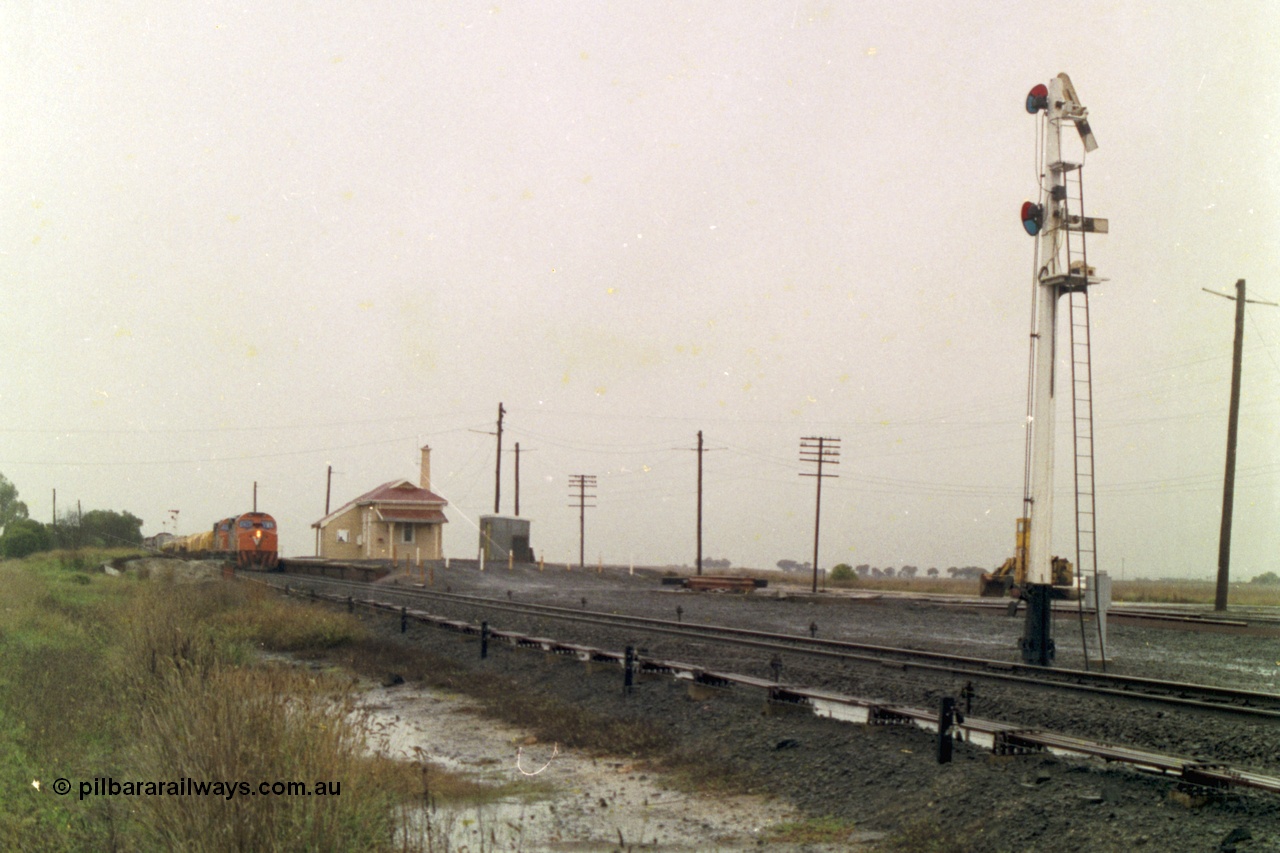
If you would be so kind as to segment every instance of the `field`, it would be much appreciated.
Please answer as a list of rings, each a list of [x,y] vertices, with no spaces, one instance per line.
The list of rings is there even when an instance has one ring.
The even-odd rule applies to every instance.
[[[1195,580],[1173,579],[1119,581],[1112,579],[1113,600],[1117,602],[1188,604],[1213,605],[1217,585],[1211,580]],[[859,578],[854,581],[826,581],[827,588],[941,594],[976,595],[978,583],[972,579],[932,578]],[[1228,605],[1249,606],[1280,606],[1280,584],[1265,584],[1244,582],[1230,584]],[[780,585],[808,588],[812,580],[795,574],[783,575],[777,572],[758,572],[749,574],[769,579],[771,586]]]

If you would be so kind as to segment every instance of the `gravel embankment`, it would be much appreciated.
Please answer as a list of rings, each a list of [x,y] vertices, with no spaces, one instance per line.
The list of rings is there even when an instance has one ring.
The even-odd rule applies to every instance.
[[[766,714],[759,695],[734,691],[711,700],[692,701],[684,687],[667,680],[646,681],[624,698],[620,672],[563,660],[547,666],[540,655],[493,644],[489,659],[480,661],[475,643],[436,629],[413,628],[411,641],[466,667],[501,674],[518,690],[546,691],[600,713],[660,721],[687,754],[712,757],[748,779],[753,788],[788,798],[813,816],[836,815],[907,840],[901,849],[974,850],[1280,850],[1280,797],[1236,792],[1206,797],[1179,791],[1175,782],[1093,762],[1044,756],[1003,758],[961,744],[951,765],[937,765],[935,737],[914,728],[859,727],[796,713]],[[820,636],[1016,660],[1021,618],[888,599],[788,598],[673,593],[659,588],[654,577],[500,570],[483,573],[461,570],[436,573],[435,588],[521,600],[593,609],[672,618],[679,605],[684,620],[804,633],[816,622]],[[1068,699],[1048,690],[1027,693],[978,684],[972,715],[1232,764],[1280,776],[1280,726],[1095,700]],[[1275,691],[1280,662],[1280,639],[1113,625],[1109,635],[1110,671]],[[688,660],[731,671],[770,677],[769,654],[495,612],[468,606],[414,603],[415,607],[504,629],[613,649],[633,644],[652,656]],[[783,682],[928,707],[963,685],[886,668],[831,667],[798,656],[783,656]],[[1079,627],[1065,619],[1056,626],[1060,666],[1079,666]],[[395,587],[384,584],[377,597],[390,599]]]

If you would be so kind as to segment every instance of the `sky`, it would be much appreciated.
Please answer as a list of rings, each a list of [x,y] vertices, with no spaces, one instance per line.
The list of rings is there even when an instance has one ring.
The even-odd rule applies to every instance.
[[[38,520],[73,506],[133,512],[146,532],[192,533],[257,504],[279,520],[286,555],[310,556],[331,465],[334,508],[388,480],[417,479],[420,446],[432,447],[433,489],[448,500],[445,554],[474,557],[478,516],[493,512],[497,406],[504,405],[501,513],[513,513],[515,442],[520,442],[520,514],[532,520],[532,547],[549,562],[577,561],[579,525],[570,476],[598,478],[583,544],[588,563],[692,564],[696,555],[697,433],[704,432],[703,555],[754,568],[814,558],[815,479],[799,454],[802,437],[840,438],[838,478],[823,480],[819,565],[996,566],[1010,555],[1022,497],[1033,248],[1017,212],[1037,191],[1037,120],[1023,108],[1028,89],[1069,73],[1100,143],[1083,168],[1086,214],[1108,218],[1111,232],[1090,238],[1088,259],[1103,279],[1090,293],[1099,568],[1117,577],[1213,577],[1217,566],[1234,306],[1201,288],[1230,293],[1245,278],[1251,298],[1280,302],[1280,6],[1271,3],[761,2],[440,3],[10,2],[0,5],[0,186],[0,467]],[[1247,308],[1232,559],[1234,579],[1280,568],[1280,308],[1257,304]],[[1054,553],[1075,556],[1069,409],[1060,418]]]

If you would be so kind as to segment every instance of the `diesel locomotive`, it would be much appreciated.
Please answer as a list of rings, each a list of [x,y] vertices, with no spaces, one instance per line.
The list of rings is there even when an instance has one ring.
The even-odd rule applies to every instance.
[[[195,559],[221,558],[233,561],[240,567],[262,570],[277,569],[279,559],[277,526],[275,519],[266,513],[250,512],[215,522],[210,530],[173,539],[163,544],[160,549],[162,553]]]

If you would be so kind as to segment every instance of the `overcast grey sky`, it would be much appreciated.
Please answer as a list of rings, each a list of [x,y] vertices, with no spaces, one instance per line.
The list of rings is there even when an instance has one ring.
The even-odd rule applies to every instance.
[[[577,511],[569,508],[568,475],[597,474],[598,507],[587,512],[588,560],[693,563],[697,430],[706,433],[704,554],[755,567],[812,557],[814,480],[799,476],[801,436],[841,437],[840,478],[824,483],[821,564],[995,565],[1011,553],[1021,494],[1033,241],[1020,229],[1018,206],[1036,194],[1036,124],[1022,106],[1027,89],[1067,71],[1101,143],[1083,170],[1088,213],[1110,219],[1111,233],[1090,241],[1090,262],[1108,281],[1092,293],[1100,567],[1116,574],[1211,576],[1216,565],[1233,305],[1201,291],[1248,279],[1251,296],[1280,302],[1279,5],[1265,2],[907,3],[145,3],[6,3],[0,6],[3,216],[0,220],[0,468],[40,520],[69,505],[133,511],[154,534],[176,508],[183,534],[249,508],[256,479],[260,508],[279,518],[286,554],[310,555],[330,463],[336,506],[387,480],[417,477],[418,446],[432,445],[435,489],[449,500],[446,553],[473,556],[476,517],[493,509],[493,428],[499,400],[507,407],[505,448],[521,442],[521,514],[533,519],[533,547],[550,561],[577,560]],[[1233,566],[1238,579],[1280,567],[1280,308],[1251,306],[1247,320]],[[1074,555],[1068,452],[1059,452],[1056,552]],[[511,512],[513,457],[505,455],[502,511]]]

